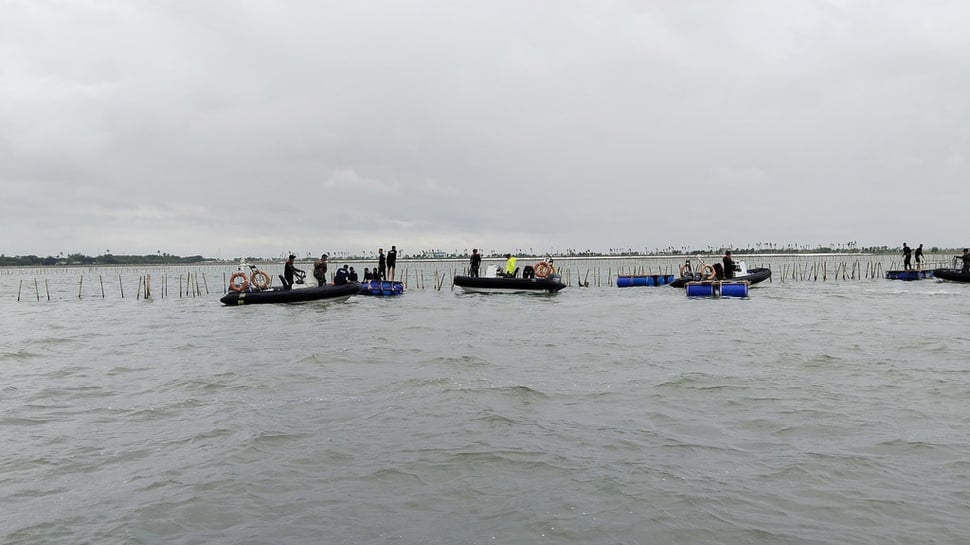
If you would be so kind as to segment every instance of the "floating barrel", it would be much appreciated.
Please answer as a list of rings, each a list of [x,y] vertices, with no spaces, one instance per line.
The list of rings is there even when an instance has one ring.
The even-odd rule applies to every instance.
[[[686,295],[689,297],[714,297],[715,293],[715,289],[713,283],[699,282],[688,282],[686,285]]]
[[[402,294],[404,290],[404,287],[402,282],[379,281],[375,280],[373,281],[366,281],[361,284],[360,290],[360,294],[365,295],[385,296],[398,295]]]
[[[687,297],[711,297],[715,298],[722,297],[748,297],[749,282],[745,281],[724,282],[716,281],[703,281],[699,282],[689,282],[685,285]]]
[[[658,274],[656,275],[626,275],[617,277],[617,287],[653,286],[660,286],[668,284],[674,280],[674,275],[669,275]]]
[[[909,281],[929,278],[933,278],[933,272],[930,270],[923,271],[911,270],[892,270],[886,272],[886,279],[893,280],[902,280]]]
[[[748,297],[748,292],[749,286],[748,282],[729,283],[725,282],[721,284],[721,297]]]

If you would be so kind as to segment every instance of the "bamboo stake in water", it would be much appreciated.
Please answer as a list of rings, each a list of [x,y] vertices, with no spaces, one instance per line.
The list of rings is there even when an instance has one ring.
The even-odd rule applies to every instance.
[[[136,294],[136,300],[140,300],[140,298],[142,291],[142,287],[144,279],[144,277],[139,276],[139,280],[138,287]]]
[[[50,295],[48,279],[46,277],[45,279],[45,290],[48,302],[49,300],[50,302]]]
[[[101,290],[103,300],[105,297],[104,285],[103,280],[103,276],[101,275],[99,275],[99,279]]]
[[[124,298],[124,294],[123,285],[121,274],[119,274],[119,284],[121,296],[121,298]]]
[[[202,274],[203,283],[206,295],[209,295],[209,290],[207,284],[207,279],[206,281],[205,273]]]
[[[19,283],[18,290],[17,301],[19,302],[21,301],[21,297],[23,280],[22,278]]]
[[[79,285],[78,298],[81,299],[81,291],[83,283],[83,276],[82,274],[79,281]]]
[[[38,283],[36,277],[34,278],[35,290],[36,298],[39,303],[40,298],[39,297],[39,290]]]

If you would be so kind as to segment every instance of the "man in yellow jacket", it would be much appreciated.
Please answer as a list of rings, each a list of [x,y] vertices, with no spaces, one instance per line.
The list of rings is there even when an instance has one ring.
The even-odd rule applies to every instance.
[[[506,262],[505,268],[505,272],[506,276],[511,277],[515,276],[516,266],[516,257],[510,254],[505,254]]]

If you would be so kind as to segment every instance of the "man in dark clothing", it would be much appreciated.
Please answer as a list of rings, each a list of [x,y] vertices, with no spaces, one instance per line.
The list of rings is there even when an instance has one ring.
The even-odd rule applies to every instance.
[[[731,251],[726,251],[724,257],[722,258],[723,268],[723,274],[725,279],[730,279],[734,278],[735,269],[734,267],[735,265],[731,255]]]
[[[962,271],[964,273],[970,272],[970,249],[965,248],[962,255],[956,257],[963,260]]]
[[[917,270],[921,270],[923,259],[923,244],[920,244],[914,253],[915,262]]]
[[[381,280],[386,278],[386,258],[383,249],[379,249],[379,254],[378,273],[379,277],[376,279]]]
[[[387,254],[386,259],[387,273],[387,277],[389,281],[393,282],[394,280],[396,268],[396,261],[397,253],[396,246],[392,245],[391,250]]]
[[[911,250],[905,242],[903,244],[904,268],[904,270],[911,270]]]
[[[294,279],[295,274],[299,274],[301,277],[305,275],[305,271],[302,270],[295,267],[294,263],[295,255],[290,254],[284,266],[283,285],[284,289],[291,289]]]
[[[479,254],[477,249],[473,249],[473,252],[470,259],[470,263],[469,276],[474,277],[479,277],[479,270],[481,263],[481,255]]]
[[[350,267],[349,270],[348,276],[348,280],[352,282],[357,282],[359,281],[359,277],[357,273],[353,267]]]
[[[349,275],[348,266],[344,265],[343,267],[337,269],[334,278],[334,285],[340,285],[347,284]]]

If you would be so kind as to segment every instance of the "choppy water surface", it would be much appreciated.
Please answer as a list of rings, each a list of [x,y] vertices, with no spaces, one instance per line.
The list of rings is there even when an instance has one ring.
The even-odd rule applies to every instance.
[[[970,530],[968,435],[970,286],[932,281],[774,282],[753,288],[748,300],[690,300],[677,288],[570,287],[557,295],[463,295],[449,290],[415,289],[394,299],[356,297],[346,302],[223,308],[216,293],[195,297],[16,300],[17,278],[8,274],[0,283],[0,368],[4,377],[0,399],[0,542],[14,544],[83,543],[402,543],[965,544]]]

